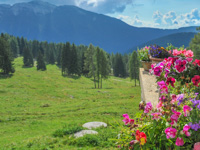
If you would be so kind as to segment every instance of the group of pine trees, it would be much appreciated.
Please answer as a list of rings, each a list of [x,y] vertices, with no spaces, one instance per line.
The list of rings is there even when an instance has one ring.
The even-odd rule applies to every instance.
[[[24,67],[32,67],[36,66],[37,70],[46,70],[46,64],[55,64],[61,68],[61,73],[65,76],[75,75],[80,76],[82,75],[93,78],[95,88],[102,88],[102,80],[108,78],[109,75],[113,75],[117,77],[126,77],[131,75],[131,78],[138,79],[138,71],[139,63],[134,63],[135,67],[130,66],[131,58],[131,54],[108,54],[102,49],[91,44],[89,46],[70,44],[69,42],[63,43],[49,43],[46,41],[41,42],[37,40],[29,41],[25,38],[21,37],[17,37],[2,33],[0,39],[0,68],[2,73],[7,74],[14,72],[13,63],[14,58],[23,56],[23,61]],[[134,74],[131,72],[137,72]]]

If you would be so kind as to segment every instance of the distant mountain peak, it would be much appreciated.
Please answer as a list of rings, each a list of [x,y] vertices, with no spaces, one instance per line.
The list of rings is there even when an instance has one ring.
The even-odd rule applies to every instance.
[[[45,2],[41,0],[34,0],[32,1],[31,1],[27,3],[26,2],[22,3],[17,3],[12,6],[12,8],[11,8],[14,14],[17,15],[22,11],[28,10],[26,11],[32,11],[37,14],[46,14],[52,12],[56,7],[56,6],[47,2]]]

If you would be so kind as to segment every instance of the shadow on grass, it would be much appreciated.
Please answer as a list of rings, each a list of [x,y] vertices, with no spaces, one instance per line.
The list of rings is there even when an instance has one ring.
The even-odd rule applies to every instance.
[[[31,68],[35,66],[24,66],[23,64],[22,68]]]
[[[77,80],[78,79],[82,76],[72,75],[63,75],[61,76],[65,77]]]
[[[9,75],[5,74],[0,74],[0,79],[7,79],[12,77],[14,75],[12,74],[7,74]]]
[[[0,90],[0,94],[8,93],[6,91]]]

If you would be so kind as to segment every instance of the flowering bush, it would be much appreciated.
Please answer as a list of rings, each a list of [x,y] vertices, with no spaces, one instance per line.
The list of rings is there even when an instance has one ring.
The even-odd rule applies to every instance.
[[[145,47],[139,50],[138,51],[138,56],[141,61],[150,61],[149,56],[149,52],[148,54],[149,48],[150,47],[145,46]]]
[[[135,120],[128,117],[125,124],[127,126],[120,132],[118,142],[119,148],[130,149],[191,149],[199,147],[200,137],[200,105],[199,94],[196,92],[199,92],[200,80],[200,60],[193,61],[191,57],[193,57],[193,52],[190,50],[181,50],[178,57],[176,50],[173,50],[173,57],[166,58],[164,61],[158,64],[153,64],[151,72],[152,73],[157,76],[157,82],[160,92],[160,96],[159,101],[156,107],[157,108],[153,108],[150,102],[146,103],[141,101],[139,108],[144,112],[136,114]],[[123,115],[124,118],[129,115],[128,114]],[[138,133],[142,133],[141,135]]]

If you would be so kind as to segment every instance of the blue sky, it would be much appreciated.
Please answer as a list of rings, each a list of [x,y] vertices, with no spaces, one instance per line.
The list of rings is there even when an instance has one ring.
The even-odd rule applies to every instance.
[[[142,27],[168,28],[177,28],[187,26],[200,26],[200,0],[42,0],[57,5],[74,5],[82,8],[87,10],[103,14],[120,19],[125,22],[133,26]],[[12,4],[20,2],[27,2],[32,0],[0,0],[0,3]]]

